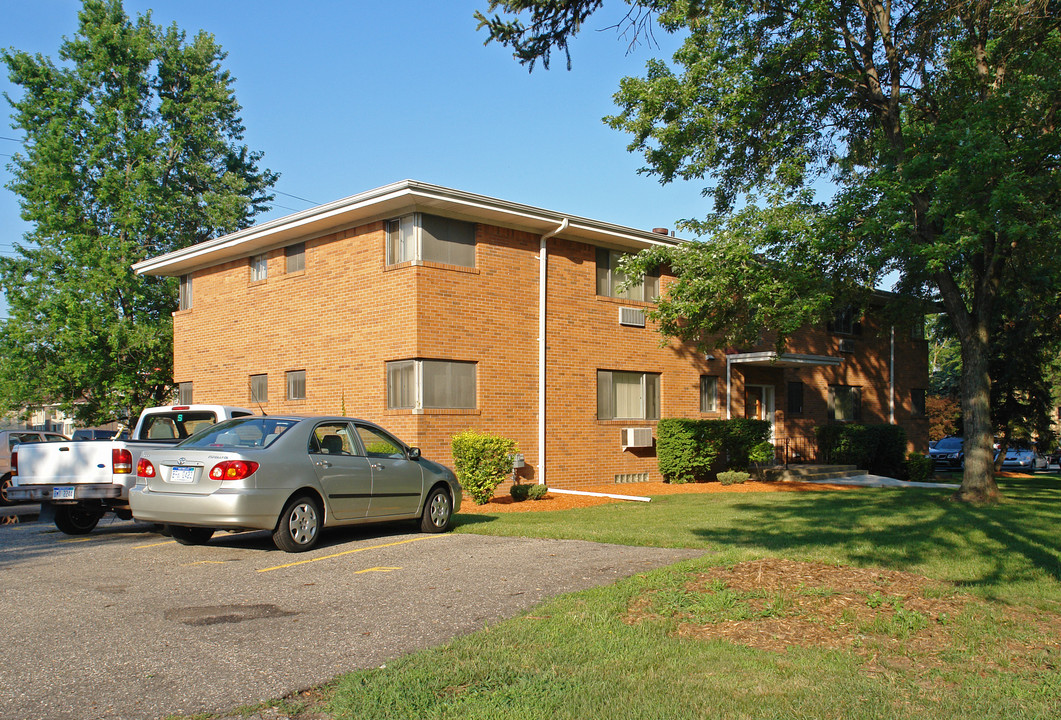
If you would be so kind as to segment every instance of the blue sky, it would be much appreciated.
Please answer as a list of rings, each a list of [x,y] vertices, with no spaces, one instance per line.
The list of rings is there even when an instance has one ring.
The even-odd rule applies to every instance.
[[[628,42],[606,27],[620,16],[594,17],[572,48],[573,70],[567,71],[562,56],[545,72],[540,66],[531,74],[496,43],[486,46],[472,16],[487,0],[421,0],[277,2],[273,0],[125,0],[126,11],[133,17],[150,9],[157,24],[175,23],[190,34],[202,29],[212,33],[229,55],[224,66],[233,73],[249,147],[266,153],[262,164],[281,174],[275,208],[264,220],[407,178],[411,178],[637,228],[673,227],[677,219],[703,216],[710,208],[701,195],[702,183],[659,184],[655,178],[636,174],[643,158],[626,150],[629,137],[604,125],[601,118],[616,111],[612,98],[622,76],[641,75],[649,57],[671,56],[678,40],[656,29],[657,46],[641,46],[628,53]],[[61,38],[75,33],[79,0],[0,0],[0,45],[56,57]],[[18,215],[17,198],[7,189],[0,190],[0,253],[8,253],[27,228]],[[0,165],[5,165],[20,144],[0,139]],[[10,127],[10,108],[3,102],[2,138],[22,137]],[[0,91],[17,94],[3,72]],[[7,184],[12,174],[0,168],[0,184]]]

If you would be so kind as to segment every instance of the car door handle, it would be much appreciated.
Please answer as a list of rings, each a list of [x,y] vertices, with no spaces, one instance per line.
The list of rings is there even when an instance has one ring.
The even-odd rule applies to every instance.
[[[385,468],[382,464],[373,463],[370,464],[371,469],[379,471],[381,471]]]
[[[319,461],[315,464],[320,467],[325,468],[329,468],[333,465],[330,462],[326,461]]]

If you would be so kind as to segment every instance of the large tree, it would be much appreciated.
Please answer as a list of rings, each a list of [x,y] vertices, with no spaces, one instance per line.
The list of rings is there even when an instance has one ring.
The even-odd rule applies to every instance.
[[[608,122],[634,136],[630,148],[644,153],[648,171],[663,180],[706,179],[714,214],[687,227],[711,232],[712,241],[641,259],[672,264],[679,280],[658,307],[662,326],[680,337],[699,340],[705,330],[735,332],[734,323],[766,324],[776,320],[780,332],[835,307],[857,287],[872,288],[890,273],[898,273],[901,292],[942,303],[961,343],[961,390],[967,453],[960,499],[987,500],[998,496],[993,471],[990,362],[1000,299],[1022,281],[1020,270],[1044,279],[1043,292],[1056,296],[1061,285],[1061,254],[1057,253],[1061,216],[1061,135],[1056,128],[1061,97],[1061,5],[1055,0],[982,0],[947,2],[912,0],[627,0],[634,31],[650,15],[666,31],[685,34],[672,63],[651,60],[644,77],[624,79],[616,98],[621,111]],[[521,62],[548,61],[552,49],[564,49],[605,0],[500,0],[478,17],[492,39],[510,45]],[[772,292],[748,291],[748,277],[776,286]],[[835,191],[821,200],[812,191],[825,180]],[[768,274],[749,257],[773,259]],[[814,291],[814,268],[827,280]]]
[[[225,55],[210,33],[201,32],[190,38],[175,26],[164,28],[153,24],[149,13],[131,21],[119,0],[84,0],[76,34],[61,44],[58,64],[47,57],[10,49],[0,52],[20,96],[9,96],[14,127],[25,133],[24,148],[9,164],[14,177],[7,186],[19,196],[22,216],[31,226],[13,256],[1,259],[0,278],[11,312],[0,336],[0,402],[7,410],[55,402],[85,423],[103,422],[150,405],[167,402],[172,391],[172,314],[178,302],[175,280],[134,276],[132,263],[244,227],[273,197],[267,193],[278,176],[258,167],[261,155],[242,144],[244,129],[230,74],[221,66]]]

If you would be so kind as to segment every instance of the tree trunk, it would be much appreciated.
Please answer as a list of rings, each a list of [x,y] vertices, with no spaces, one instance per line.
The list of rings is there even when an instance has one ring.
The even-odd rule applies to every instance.
[[[999,493],[995,478],[994,452],[990,398],[991,384],[988,366],[987,332],[972,332],[970,337],[962,337],[962,407],[964,422],[964,467],[962,483],[955,497],[960,500],[970,502],[991,502],[999,500]]]

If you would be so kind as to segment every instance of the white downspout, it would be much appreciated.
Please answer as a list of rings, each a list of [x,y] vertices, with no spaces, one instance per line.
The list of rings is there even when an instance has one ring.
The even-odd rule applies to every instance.
[[[889,381],[889,404],[890,408],[889,421],[890,424],[895,424],[895,327],[891,325],[890,350]]]
[[[540,240],[539,269],[539,301],[538,346],[539,355],[538,364],[538,469],[537,478],[538,484],[546,484],[545,472],[546,464],[546,311],[547,267],[548,256],[547,251],[547,240],[566,230],[570,221],[565,217],[556,229],[541,236]]]
[[[728,420],[732,419],[732,394],[731,371],[730,355],[726,355],[726,402],[727,406],[726,411],[726,419]]]

